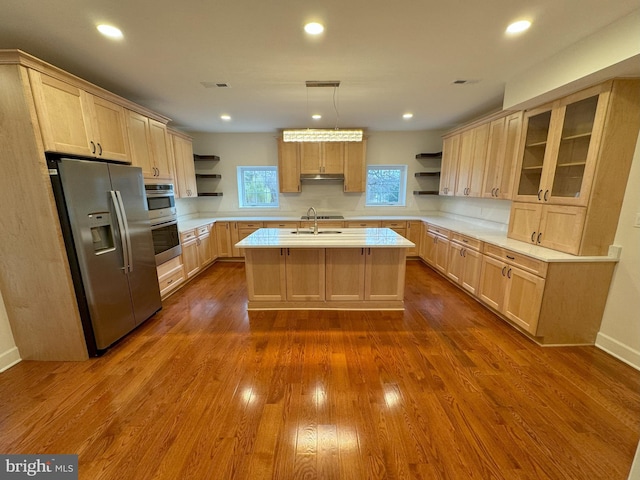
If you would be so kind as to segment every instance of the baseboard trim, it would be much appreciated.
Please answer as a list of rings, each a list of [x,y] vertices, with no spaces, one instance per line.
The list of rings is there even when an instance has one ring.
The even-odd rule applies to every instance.
[[[20,362],[21,360],[17,346],[10,349],[0,354],[0,373],[1,373]]]
[[[640,371],[640,351],[634,349],[607,335],[602,333],[598,333],[597,336],[595,345],[599,348],[632,367]]]

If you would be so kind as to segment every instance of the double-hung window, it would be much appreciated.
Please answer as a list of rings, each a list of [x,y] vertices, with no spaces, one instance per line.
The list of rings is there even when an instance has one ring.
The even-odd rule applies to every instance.
[[[406,202],[407,165],[369,165],[367,169],[366,200],[366,206],[404,206]]]
[[[279,206],[278,197],[278,176],[276,167],[266,166],[238,166],[237,171],[239,206],[242,208],[258,208],[263,207],[276,208]]]

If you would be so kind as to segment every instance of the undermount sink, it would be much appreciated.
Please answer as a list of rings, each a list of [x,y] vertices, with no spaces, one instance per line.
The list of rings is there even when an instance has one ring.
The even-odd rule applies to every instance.
[[[304,230],[300,230],[298,231],[293,231],[290,233],[294,234],[313,235],[314,235],[314,231]],[[342,231],[332,230],[324,230],[322,231],[318,231],[318,234],[338,234],[342,233]]]

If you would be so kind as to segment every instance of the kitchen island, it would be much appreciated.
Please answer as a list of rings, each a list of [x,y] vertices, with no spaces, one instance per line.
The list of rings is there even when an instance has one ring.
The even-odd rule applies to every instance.
[[[309,229],[288,229],[261,228],[236,244],[236,248],[244,248],[249,310],[285,309],[346,310],[403,310],[406,250],[415,245],[389,228],[343,228],[332,230],[319,230],[316,235]]]

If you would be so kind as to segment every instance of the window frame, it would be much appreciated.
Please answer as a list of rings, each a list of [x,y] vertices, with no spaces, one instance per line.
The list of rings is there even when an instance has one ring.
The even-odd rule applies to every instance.
[[[366,174],[365,207],[406,207],[407,176],[408,174],[408,165],[400,165],[397,164],[393,165],[367,165]],[[396,170],[400,173],[398,197],[398,201],[391,203],[370,203],[370,190],[369,175],[371,170]]]
[[[250,165],[248,166],[237,166],[236,170],[238,191],[238,201],[239,208],[267,209],[270,208],[279,208],[279,184],[278,167],[274,166],[260,166]],[[245,194],[244,173],[247,171],[266,171],[273,172],[275,176],[275,192],[274,201],[270,204],[245,204],[244,200],[246,196]]]

